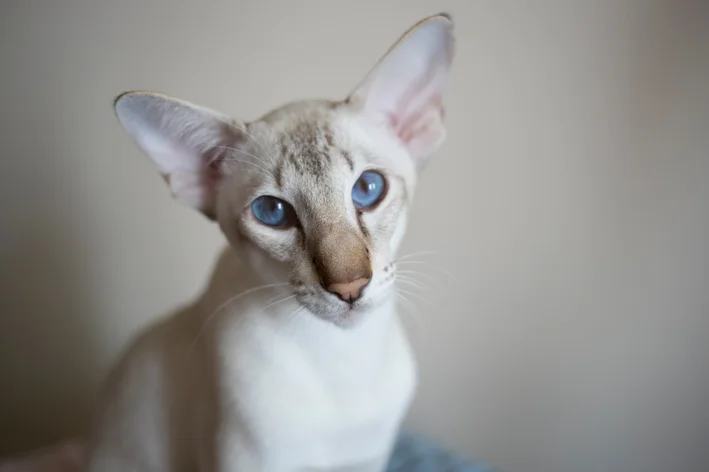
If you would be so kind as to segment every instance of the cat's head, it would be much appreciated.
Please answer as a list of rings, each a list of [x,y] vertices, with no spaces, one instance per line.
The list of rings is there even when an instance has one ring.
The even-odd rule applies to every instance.
[[[403,35],[348,97],[341,101],[305,101],[288,104],[252,122],[242,122],[192,104],[155,93],[129,92],[119,96],[114,104],[119,120],[141,149],[152,158],[176,198],[217,221],[230,242],[237,247],[249,247],[250,255],[276,264],[287,273],[296,299],[314,314],[343,326],[353,315],[375,306],[392,293],[394,278],[394,256],[405,231],[408,210],[411,204],[418,172],[445,138],[442,94],[454,52],[451,17],[442,14],[423,19]]]

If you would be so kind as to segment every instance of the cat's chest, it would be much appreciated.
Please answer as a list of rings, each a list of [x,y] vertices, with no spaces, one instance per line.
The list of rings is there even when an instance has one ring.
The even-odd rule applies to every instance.
[[[409,406],[416,383],[415,363],[405,336],[398,323],[393,323],[375,344],[365,337],[360,347],[362,352],[345,352],[335,349],[327,356],[327,347],[276,336],[266,327],[253,329],[246,340],[240,332],[241,344],[230,349],[224,367],[223,397],[227,398],[231,409],[241,427],[247,428],[252,436],[263,438],[269,447],[278,448],[280,444],[302,457],[303,463],[326,465],[349,458],[353,460],[382,453],[381,449],[389,445]]]

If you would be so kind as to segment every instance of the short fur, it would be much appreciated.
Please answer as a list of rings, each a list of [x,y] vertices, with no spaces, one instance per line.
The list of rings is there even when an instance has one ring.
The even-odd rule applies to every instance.
[[[118,97],[115,106],[119,120],[140,148],[152,158],[177,199],[217,221],[230,243],[203,295],[190,306],[150,328],[131,345],[106,384],[89,449],[88,472],[166,471],[245,472],[347,471],[382,472],[417,383],[414,361],[395,312],[395,255],[404,233],[419,170],[444,139],[442,91],[453,54],[452,23],[447,15],[428,17],[409,30],[344,101],[307,101],[288,104],[251,123],[243,123],[181,100],[146,92],[129,92]],[[289,202],[298,218],[293,225],[283,228],[267,227],[254,216],[250,203],[264,194]],[[354,206],[350,189],[365,170],[376,170],[386,177],[386,193],[379,204],[365,211]],[[327,289],[354,280],[367,280],[361,299],[342,300]]]

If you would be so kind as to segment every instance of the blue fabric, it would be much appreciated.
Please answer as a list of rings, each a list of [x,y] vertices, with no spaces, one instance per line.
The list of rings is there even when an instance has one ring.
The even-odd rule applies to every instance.
[[[423,436],[408,432],[402,432],[398,439],[386,472],[500,472],[491,467],[469,460],[456,453],[447,450],[430,439]]]

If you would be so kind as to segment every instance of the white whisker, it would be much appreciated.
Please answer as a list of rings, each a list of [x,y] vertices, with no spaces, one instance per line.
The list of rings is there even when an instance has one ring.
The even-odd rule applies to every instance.
[[[445,269],[441,267],[426,261],[403,261],[398,263],[398,265],[422,265],[436,269],[451,279],[455,283],[460,287],[462,286],[459,280],[451,273]]]
[[[416,305],[410,300],[401,293],[400,294],[397,290],[396,294],[402,301],[406,302],[406,303],[410,309],[410,311],[418,313],[418,309]]]
[[[411,296],[416,297],[421,300],[424,301],[432,306],[432,307],[437,308],[437,305],[431,301],[427,298],[420,294],[403,289],[402,289],[398,287],[396,288],[397,292],[405,294]]]
[[[188,352],[188,356],[196,345],[205,328],[219,312],[237,300],[247,295],[266,289],[289,285],[291,284],[287,282],[280,283],[268,284],[255,287],[243,291],[238,294],[231,297],[224,302],[201,323],[197,334]]]
[[[241,153],[253,158],[264,165],[265,166],[269,165],[268,164],[262,157],[255,155],[244,150],[239,148],[235,148],[226,146],[217,146],[218,148],[232,151]]]
[[[229,156],[225,159],[239,162],[248,162],[258,167],[264,171],[270,174],[272,172],[266,167],[269,164],[261,158],[244,150],[236,148],[225,146],[216,146],[222,149],[229,150],[243,154],[257,160],[260,164],[254,162],[241,160],[237,159],[233,156]]]
[[[237,159],[235,158],[228,158],[228,161],[232,162],[236,162],[248,164],[252,165],[258,168],[259,169],[261,169],[258,165],[250,161]],[[272,175],[263,171],[259,170],[254,171],[260,175],[267,179],[271,179]]]
[[[277,293],[277,294],[270,298],[266,301],[266,305],[267,305],[276,300],[280,298],[283,294],[281,293]]]
[[[423,320],[421,316],[417,306],[403,294],[397,291],[396,294],[399,299],[407,304],[409,308],[408,313],[413,320],[415,329],[417,333],[426,332],[423,325]]]
[[[398,278],[401,275],[414,277],[415,276],[419,276],[427,280],[432,283],[439,283],[440,280],[424,272],[412,270],[398,270],[397,268],[396,274]]]
[[[265,311],[269,308],[276,305],[296,297],[296,294],[292,294],[286,297],[270,303],[263,307],[262,310]]]
[[[234,127],[241,131],[244,134],[251,139],[264,151],[268,154],[270,158],[276,160],[270,154],[264,145],[259,141],[251,134],[246,131],[245,127],[238,127],[234,125]]]
[[[422,251],[418,251],[411,253],[405,255],[398,259],[397,260],[396,262],[406,260],[412,258],[412,257],[428,255],[439,255],[440,253],[441,252],[430,250],[424,250]]]
[[[300,307],[291,313],[287,314],[286,316],[276,328],[273,334],[274,350],[276,349],[276,343],[280,342],[280,336],[288,336],[290,329],[291,333],[295,328],[294,327],[299,321],[299,315],[306,311],[305,307],[301,305]],[[286,331],[283,334],[282,331]]]
[[[245,126],[239,126],[235,121],[221,117],[217,117],[218,120],[226,125],[239,131],[255,142],[262,149],[268,153],[268,151],[264,145],[251,134],[246,130]],[[269,155],[272,159],[274,158]]]
[[[397,280],[410,285],[421,290],[429,289],[431,288],[424,285],[412,278],[404,276],[397,274]]]
[[[235,162],[251,164],[252,165],[263,171],[266,175],[270,175],[270,171],[266,168],[262,166],[255,162],[253,162],[249,160],[243,159],[239,159],[235,157],[231,156],[225,158],[226,163],[227,162]]]
[[[223,159],[229,163],[230,161],[243,163],[251,165],[259,169],[264,172],[259,172],[259,174],[267,178],[271,177],[270,171],[266,168],[256,163],[246,160],[238,159],[233,156],[228,156]],[[219,154],[215,154],[207,163],[205,166],[209,166],[213,164],[217,160],[221,157]],[[230,149],[228,150],[240,151],[237,149],[231,148],[224,146],[216,146],[219,148]],[[264,162],[262,160],[258,159],[260,162]]]

